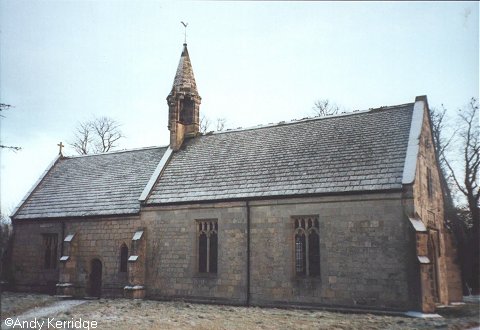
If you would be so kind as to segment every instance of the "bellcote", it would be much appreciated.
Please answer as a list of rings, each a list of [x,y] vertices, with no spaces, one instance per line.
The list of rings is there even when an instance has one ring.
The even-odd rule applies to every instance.
[[[181,146],[185,138],[194,137],[199,133],[199,108],[201,101],[201,97],[199,96],[186,42],[183,48],[171,91],[167,97],[169,109],[169,119],[168,128],[170,131],[170,147],[174,150],[178,150]]]

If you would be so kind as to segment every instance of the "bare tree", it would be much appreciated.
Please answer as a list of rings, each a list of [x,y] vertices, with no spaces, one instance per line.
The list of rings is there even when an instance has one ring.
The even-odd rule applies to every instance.
[[[480,191],[478,181],[480,162],[480,148],[478,120],[479,110],[478,99],[472,98],[467,106],[459,111],[455,130],[452,130],[446,138],[445,133],[448,127],[445,120],[446,109],[442,106],[442,110],[432,111],[432,128],[437,153],[443,178],[441,178],[445,189],[444,199],[446,216],[450,218],[447,222],[454,232],[457,242],[464,280],[474,292],[478,292],[480,284],[479,279],[480,268],[479,261],[479,205]],[[461,205],[453,206],[452,195],[453,189],[466,198],[467,205]]]
[[[478,181],[480,162],[480,146],[478,121],[479,117],[479,108],[478,99],[472,98],[465,109],[459,110],[458,117],[458,127],[457,132],[461,155],[463,168],[463,181],[454,170],[453,165],[445,157],[445,162],[450,172],[452,178],[459,191],[466,197],[472,220],[473,232],[478,233],[480,212],[479,211],[479,205],[480,191]]]
[[[454,184],[449,174],[449,170],[446,164],[446,154],[450,152],[450,147],[455,137],[456,132],[451,130],[446,117],[447,110],[442,104],[440,109],[432,108],[430,112],[434,145],[438,160],[440,172],[440,183],[442,187],[445,217],[445,223],[453,235],[456,243],[458,259],[461,272],[464,293],[467,294],[468,290],[466,285],[470,276],[467,275],[471,273],[469,267],[473,256],[469,252],[467,234],[467,229],[465,221],[464,212],[456,207],[453,199],[452,188]]]
[[[448,137],[445,136],[448,126],[446,118],[446,114],[447,110],[442,103],[441,109],[432,108],[430,113],[431,117],[433,138],[434,138],[434,143],[435,149],[439,158],[440,164],[443,169],[446,165],[445,164],[445,156],[451,144],[455,137],[456,131],[452,132]]]
[[[202,115],[200,119],[200,131],[202,134],[206,134],[209,130],[210,132],[210,128],[212,125],[212,121],[207,116],[203,115]],[[216,131],[221,131],[225,129],[225,127],[227,120],[224,118],[218,118],[214,121],[215,125]]]
[[[78,154],[84,155],[92,153],[104,153],[109,151],[118,146],[115,143],[124,136],[120,128],[120,124],[113,119],[105,116],[103,117],[97,117],[89,121],[79,123],[74,134],[74,140],[70,144]]]
[[[15,151],[15,152],[21,150],[21,147],[13,146],[9,146],[1,144],[0,145],[0,149],[7,149]],[[0,103],[0,112],[8,109],[12,108],[12,106],[8,104],[2,103]],[[0,117],[5,117],[2,115],[0,115]]]
[[[79,123],[77,127],[76,128],[74,135],[75,135],[74,140],[70,145],[74,147],[75,150],[78,154],[85,155],[89,153],[89,148],[91,140],[91,128],[88,121],[84,123]]]
[[[114,120],[110,118],[106,117],[101,117],[93,120],[92,126],[94,133],[99,138],[93,140],[95,149],[97,153],[108,152],[112,148],[116,147],[115,143],[124,136],[123,135],[120,129],[120,125]]]
[[[314,116],[322,116],[333,115],[337,114],[341,110],[339,106],[333,103],[328,99],[320,99],[316,101],[315,101],[312,109],[314,114]]]
[[[208,131],[209,128],[211,123],[210,124],[210,119],[204,115],[202,115],[200,119],[200,121],[199,128],[201,133],[204,134]]]
[[[226,119],[224,118],[217,118],[216,121],[216,129],[217,131],[221,131],[224,130],[226,123]]]

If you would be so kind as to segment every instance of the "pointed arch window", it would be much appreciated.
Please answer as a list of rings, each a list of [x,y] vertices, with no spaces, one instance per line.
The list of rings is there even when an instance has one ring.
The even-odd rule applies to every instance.
[[[122,272],[127,272],[128,256],[128,248],[126,244],[124,242],[120,248],[120,267],[119,271]]]
[[[294,225],[295,229],[294,233],[295,243],[295,272],[297,276],[316,277],[320,276],[320,247],[319,224],[318,216],[299,216],[294,218]]]
[[[218,223],[216,219],[214,220],[201,220],[197,221],[198,234],[198,273],[217,273],[218,259]]]

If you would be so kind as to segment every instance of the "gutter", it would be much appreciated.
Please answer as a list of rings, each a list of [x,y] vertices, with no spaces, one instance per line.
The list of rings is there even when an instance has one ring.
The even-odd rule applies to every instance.
[[[250,196],[244,196],[228,198],[208,199],[200,199],[196,200],[192,199],[169,202],[170,201],[166,201],[144,204],[144,207],[170,206],[196,204],[203,204],[227,202],[242,202],[247,199],[251,201],[261,201],[277,199],[302,198],[314,197],[337,196],[343,196],[369,194],[398,193],[403,193],[403,185],[398,187],[387,189],[362,190],[354,191],[332,192],[310,193],[293,194],[271,195],[258,196],[254,195]]]

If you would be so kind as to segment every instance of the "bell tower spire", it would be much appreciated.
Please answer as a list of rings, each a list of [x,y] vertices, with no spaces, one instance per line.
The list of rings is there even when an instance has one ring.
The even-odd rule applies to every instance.
[[[185,138],[193,137],[197,135],[199,131],[199,108],[201,101],[201,97],[199,96],[190,59],[186,43],[184,43],[178,67],[176,73],[171,91],[167,97],[167,101],[169,108],[169,117],[168,128],[170,131],[170,147],[174,150],[178,150],[181,146]]]

